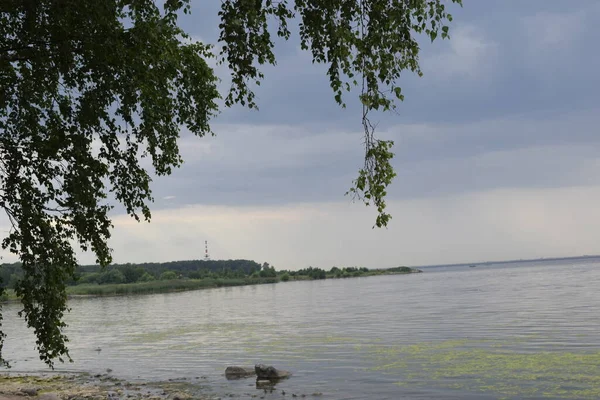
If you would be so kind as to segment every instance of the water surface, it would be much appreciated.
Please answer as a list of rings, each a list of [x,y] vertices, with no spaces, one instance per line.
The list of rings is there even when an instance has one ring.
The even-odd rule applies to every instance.
[[[217,394],[232,394],[245,398],[255,394],[274,399],[285,397],[280,392],[309,395],[321,393],[323,399],[532,399],[539,398],[600,399],[600,267],[598,259],[575,262],[534,263],[479,267],[426,268],[423,274],[296,282],[129,297],[95,298],[71,300],[68,318],[71,355],[76,362],[57,366],[58,371],[87,371],[101,374],[109,367],[114,375],[126,379],[151,381],[182,378],[207,385]],[[5,352],[15,371],[31,372],[45,369],[35,353],[33,336],[16,316],[18,304],[4,305],[6,339]],[[255,387],[253,380],[227,381],[222,374],[227,365],[251,366],[260,361],[293,371],[294,377],[278,384],[275,392],[266,394]]]

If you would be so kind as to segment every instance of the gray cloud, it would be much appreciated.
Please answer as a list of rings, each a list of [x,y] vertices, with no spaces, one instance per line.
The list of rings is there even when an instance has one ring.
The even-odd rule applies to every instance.
[[[191,138],[183,132],[182,151],[187,164],[170,177],[157,179],[153,185],[157,201],[151,226],[135,224],[125,217],[116,217],[115,258],[125,261],[184,259],[200,257],[199,238],[209,240],[216,258],[243,257],[269,261],[281,268],[341,265],[382,266],[593,253],[596,247],[600,217],[596,206],[600,184],[599,140],[600,106],[596,73],[600,66],[600,56],[594,51],[600,35],[593,25],[600,15],[597,1],[531,0],[532,1],[469,2],[456,11],[452,40],[430,44],[423,40],[421,63],[426,76],[420,79],[408,73],[401,79],[406,98],[397,115],[374,115],[382,137],[395,139],[397,155],[394,162],[398,175],[390,192],[390,210],[394,217],[390,230],[370,230],[376,213],[343,197],[362,160],[360,121],[356,101],[343,111],[334,102],[323,66],[313,66],[307,54],[299,52],[295,41],[278,46],[278,67],[265,67],[266,80],[256,92],[261,110],[255,113],[238,107],[226,110],[214,121],[215,138]],[[185,23],[192,34],[209,41],[217,39],[216,2],[197,2]]]
[[[217,137],[195,138],[182,131],[181,149],[186,163],[170,177],[154,178],[154,221],[150,226],[132,223],[127,217],[116,216],[115,257],[118,261],[168,260],[199,257],[198,238],[213,242],[215,257],[245,257],[270,261],[283,268],[311,265],[356,264],[376,266],[578,254],[595,252],[600,221],[596,206],[600,184],[600,135],[600,100],[596,74],[600,67],[600,55],[595,51],[600,35],[594,25],[600,16],[598,1],[510,0],[469,2],[454,11],[452,39],[431,44],[423,40],[421,61],[425,76],[420,79],[408,73],[401,79],[406,98],[397,115],[374,114],[380,136],[396,140],[395,166],[399,174],[390,191],[390,208],[394,216],[390,231],[371,231],[375,210],[352,204],[344,195],[362,162],[360,114],[354,101],[344,111],[335,104],[323,66],[313,66],[307,54],[299,52],[295,41],[278,46],[278,66],[265,68],[266,81],[256,90],[261,111],[249,111],[239,107],[225,110],[212,124]],[[208,41],[216,41],[218,2],[194,2],[192,15],[183,18],[185,28],[194,36]]]
[[[400,116],[385,116],[381,118],[384,124],[391,125],[400,122],[464,122],[476,119],[501,118],[518,113],[549,110],[572,111],[599,104],[596,88],[588,83],[595,81],[596,72],[600,66],[600,55],[593,51],[600,35],[594,27],[594,22],[600,15],[600,9],[594,1],[581,1],[567,7],[563,1],[530,1],[525,6],[522,2],[508,1],[501,4],[471,3],[456,9],[451,40],[432,44],[423,39],[421,61],[426,77],[420,79],[408,72],[402,79],[407,101],[400,107]],[[238,123],[313,125],[318,124],[349,128],[355,127],[358,122],[358,102],[351,95],[348,110],[342,110],[335,104],[323,66],[311,64],[309,55],[299,51],[297,42],[292,41],[278,45],[278,67],[264,67],[267,79],[256,91],[262,112],[251,112],[238,107],[224,111],[220,118],[221,122]]]
[[[535,115],[531,118],[517,117],[509,119],[487,120],[464,124],[412,124],[398,125],[381,132],[381,137],[394,139],[397,143],[394,164],[398,174],[390,192],[391,198],[402,199],[512,187],[553,187],[600,184],[598,171],[589,167],[596,162],[600,143],[596,128],[600,122],[599,113],[585,112],[565,115]],[[219,204],[236,205],[285,204],[320,201],[348,201],[343,197],[362,162],[361,133],[323,130],[311,131],[304,127],[257,125],[216,125],[217,138],[185,138],[182,147],[186,164],[171,176],[155,182],[156,197],[178,196],[171,200],[157,204],[160,208],[184,204]]]
[[[600,231],[600,209],[596,206],[600,188],[573,187],[556,189],[509,189],[450,196],[389,202],[393,220],[388,230],[371,230],[374,219],[373,210],[357,204],[311,203],[286,206],[251,207],[195,206],[156,211],[151,224],[138,224],[125,217],[115,218],[115,233],[112,242],[117,260],[124,262],[201,258],[203,240],[208,240],[214,258],[244,257],[272,263],[278,268],[301,268],[310,265],[329,268],[334,265],[384,267],[531,257],[577,255],[594,253]]]

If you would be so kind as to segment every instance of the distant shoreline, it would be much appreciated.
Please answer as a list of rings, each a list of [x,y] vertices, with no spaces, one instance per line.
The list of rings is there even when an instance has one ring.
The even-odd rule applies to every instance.
[[[600,255],[584,255],[586,256],[562,257],[545,258],[529,259],[523,259],[509,260],[495,261],[473,262],[458,263],[446,264],[435,264],[421,265],[415,266],[412,268],[421,268],[444,267],[455,267],[475,265],[478,266],[488,265],[509,264],[523,263],[542,262],[564,261],[575,260],[600,259]]]
[[[313,280],[305,276],[294,277],[284,280],[278,277],[260,278],[220,279],[179,279],[160,281],[113,284],[76,285],[67,287],[67,297],[72,298],[95,297],[104,297],[137,295],[169,293],[226,287],[245,286]],[[423,272],[415,268],[404,267],[399,270],[370,270],[355,276],[338,277],[331,275],[316,280],[328,279],[343,279],[387,275],[403,275]],[[0,299],[0,303],[14,302],[19,301],[13,290],[8,289]]]

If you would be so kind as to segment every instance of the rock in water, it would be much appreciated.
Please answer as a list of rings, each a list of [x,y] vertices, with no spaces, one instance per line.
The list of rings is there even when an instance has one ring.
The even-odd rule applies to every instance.
[[[24,388],[20,390],[24,395],[31,396],[37,396],[38,389],[34,388]]]
[[[227,379],[236,379],[243,378],[255,375],[255,371],[253,369],[236,366],[230,366],[226,368],[225,373]]]
[[[257,378],[256,383],[256,388],[259,389],[264,389],[266,394],[266,392],[267,388],[273,390],[273,389],[277,382],[277,379],[263,379]]]
[[[60,400],[60,398],[58,395],[51,393],[46,393],[42,394],[37,397],[37,400]]]
[[[266,379],[270,380],[287,378],[292,375],[289,371],[279,370],[271,366],[266,366],[263,364],[255,364],[255,371],[258,379]]]

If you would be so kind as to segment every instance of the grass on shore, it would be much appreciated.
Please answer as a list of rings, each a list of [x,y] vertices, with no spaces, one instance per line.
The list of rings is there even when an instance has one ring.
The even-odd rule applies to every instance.
[[[67,288],[68,295],[84,295],[99,296],[120,295],[161,293],[202,289],[205,288],[212,288],[274,283],[279,281],[275,278],[247,278],[245,279],[198,279],[176,280],[168,280],[145,282],[141,282],[126,284],[108,284],[98,285],[96,284],[71,286]]]
[[[13,301],[18,299],[13,289],[8,289],[8,288],[4,290],[4,291],[0,296],[0,302]]]
[[[73,286],[67,286],[67,296],[107,296],[164,293],[223,287],[242,286],[260,284],[268,284],[280,282],[280,277],[260,278],[248,278],[237,278],[227,279],[219,278],[163,280],[122,284],[84,284]],[[421,272],[404,267],[402,269],[376,270],[343,276],[326,275],[328,279],[360,277],[388,274],[402,274],[416,272]],[[0,297],[0,302],[14,301],[18,299],[13,289],[6,289]],[[312,280],[309,276],[294,276],[289,278],[290,281]]]
[[[168,280],[122,284],[87,284],[67,287],[67,295],[72,296],[104,296],[123,295],[146,294],[162,293],[184,291],[212,288],[275,283],[279,281],[277,278],[246,278],[244,279],[198,279],[176,280]],[[0,302],[12,301],[19,300],[13,289],[6,289],[4,293],[0,298]]]

